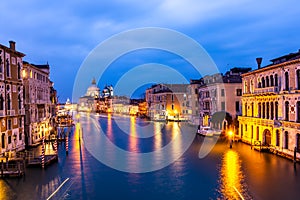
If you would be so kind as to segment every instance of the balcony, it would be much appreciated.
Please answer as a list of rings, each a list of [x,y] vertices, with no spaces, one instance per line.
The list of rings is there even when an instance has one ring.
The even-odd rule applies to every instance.
[[[21,115],[25,115],[25,109],[19,109],[18,114]]]
[[[238,120],[241,121],[246,122],[250,124],[251,123],[256,125],[269,126],[274,126],[274,120],[268,119],[258,118],[254,117],[242,116],[238,116]]]
[[[1,118],[3,116],[5,116],[5,111],[4,110],[0,110],[0,114]]]
[[[254,94],[267,94],[271,93],[278,94],[279,92],[279,87],[277,86],[273,86],[271,87],[259,88],[255,88],[254,90]]]
[[[15,110],[7,110],[7,115],[10,116],[15,116]]]

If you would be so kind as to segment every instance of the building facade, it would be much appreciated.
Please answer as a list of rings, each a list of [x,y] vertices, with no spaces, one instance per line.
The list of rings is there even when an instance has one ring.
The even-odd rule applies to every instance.
[[[86,94],[84,96],[80,97],[78,106],[78,110],[81,111],[87,111],[96,112],[98,108],[99,103],[98,102],[100,98],[100,88],[96,85],[96,81],[97,80],[93,79],[91,84],[87,90]]]
[[[187,108],[185,104],[187,97],[186,91],[187,89],[187,84],[157,84],[146,90],[146,101],[148,105],[148,116],[153,120],[186,120],[186,114]]]
[[[25,111],[24,108],[23,83],[22,76],[23,62],[22,60],[25,55],[23,53],[16,51],[16,45],[14,41],[10,41],[10,48],[0,44],[0,136],[1,134],[0,143],[0,153],[23,150],[25,147],[25,143],[24,130],[23,128]]]
[[[25,107],[25,114],[26,112],[25,120],[24,129],[25,127],[26,144],[30,146],[35,145],[41,142],[44,135],[46,139],[49,138],[50,132],[52,128],[52,117],[56,114],[54,109],[56,101],[55,97],[50,95],[53,91],[53,84],[49,78],[50,72],[50,68],[48,64],[44,65],[40,65],[30,64],[27,62],[23,62],[23,72],[22,72],[24,83],[24,89],[25,99],[24,103]]]
[[[250,72],[243,75],[242,116],[239,117],[239,121],[240,125],[239,130],[239,136],[242,141],[253,144],[261,144],[276,152],[280,152],[291,157],[296,149],[299,158],[300,146],[300,63],[300,50],[299,52],[290,54],[271,60],[272,64],[262,68],[260,67],[261,59],[258,59],[258,69]]]
[[[200,85],[200,80],[190,80],[190,84],[187,87],[187,97],[185,103],[185,105],[187,109],[185,112],[185,114],[187,117],[188,122],[194,125],[198,125],[199,123],[200,118],[199,111],[199,100],[198,102],[199,97],[198,93],[198,89]]]
[[[199,84],[198,92],[199,96],[199,112],[200,116],[199,125],[202,126],[210,126],[221,130],[226,128],[234,122],[241,113],[241,105],[242,87],[242,83],[241,74],[251,70],[250,68],[233,68],[224,74],[217,74],[206,76],[200,79]]]

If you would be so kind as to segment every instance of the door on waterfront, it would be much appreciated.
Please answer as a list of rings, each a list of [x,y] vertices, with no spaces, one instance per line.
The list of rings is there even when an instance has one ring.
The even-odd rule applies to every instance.
[[[264,132],[264,145],[269,146],[271,145],[271,133],[267,128]]]

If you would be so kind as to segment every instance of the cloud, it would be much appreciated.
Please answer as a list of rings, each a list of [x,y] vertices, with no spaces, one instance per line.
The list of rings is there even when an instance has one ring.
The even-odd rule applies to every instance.
[[[61,1],[46,1],[33,0],[23,1],[11,0],[0,2],[0,24],[1,28],[0,43],[5,45],[10,40],[16,40],[18,49],[26,54],[25,60],[36,63],[44,63],[48,61],[53,65],[51,76],[56,84],[58,91],[70,96],[72,77],[69,83],[62,85],[65,79],[60,76],[68,70],[74,74],[90,51],[94,49],[97,45],[114,34],[130,29],[151,26],[171,28],[182,32],[200,42],[213,57],[219,66],[229,63],[243,63],[249,66],[257,55],[265,55],[269,57],[264,60],[299,49],[299,37],[300,26],[298,22],[300,11],[297,0],[263,0],[259,1],[243,0],[216,0],[212,1],[202,0],[153,0],[149,1],[129,0],[94,1],[69,0]],[[102,52],[107,55],[110,52]],[[131,45],[125,43],[121,45]],[[70,88],[67,92],[65,88]]]

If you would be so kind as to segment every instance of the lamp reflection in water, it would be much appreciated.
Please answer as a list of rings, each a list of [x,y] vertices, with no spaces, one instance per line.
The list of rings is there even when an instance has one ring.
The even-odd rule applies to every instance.
[[[129,151],[132,152],[137,152],[139,151],[138,146],[138,141],[136,129],[136,120],[134,116],[131,116],[130,119],[130,127],[129,144]]]
[[[220,187],[219,191],[221,194],[221,199],[252,199],[248,193],[247,192],[247,188],[245,183],[244,182],[244,177],[243,173],[241,169],[241,161],[239,157],[238,153],[232,150],[228,150],[224,155],[220,171]]]

